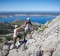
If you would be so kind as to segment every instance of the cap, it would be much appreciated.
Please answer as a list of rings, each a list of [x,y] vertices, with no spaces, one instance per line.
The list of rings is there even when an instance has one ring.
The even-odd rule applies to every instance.
[[[27,18],[27,20],[30,20],[30,18]]]
[[[15,28],[19,26],[17,25],[15,25]]]

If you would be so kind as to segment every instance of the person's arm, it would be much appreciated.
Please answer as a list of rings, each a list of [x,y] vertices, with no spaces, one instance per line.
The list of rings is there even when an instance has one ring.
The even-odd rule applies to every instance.
[[[25,21],[24,25],[26,26],[27,23]]]
[[[32,25],[32,23],[30,22],[31,27]]]
[[[18,30],[19,30],[19,29],[24,27],[26,25],[22,25],[24,26],[21,26],[15,29]]]
[[[32,28],[33,31],[34,29],[34,27],[30,21],[30,24]]]

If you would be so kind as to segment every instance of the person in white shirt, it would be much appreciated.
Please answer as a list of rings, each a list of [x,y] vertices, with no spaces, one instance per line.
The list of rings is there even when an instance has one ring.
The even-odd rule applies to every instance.
[[[26,37],[28,33],[31,39],[32,38],[31,29],[32,28],[33,30],[32,22],[31,24],[30,18],[27,18],[27,21],[25,23],[25,37]],[[25,41],[25,38],[24,39]]]
[[[19,29],[23,27],[23,26],[18,27],[18,25],[15,25],[15,27],[13,35],[13,48],[16,48],[15,43],[16,45],[17,38],[19,38],[18,34],[19,36]]]

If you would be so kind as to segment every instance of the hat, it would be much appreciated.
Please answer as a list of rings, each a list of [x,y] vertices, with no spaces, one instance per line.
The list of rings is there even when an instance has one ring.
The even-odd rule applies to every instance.
[[[19,27],[17,26],[19,25],[15,25],[15,28]]]
[[[27,20],[30,20],[30,18],[27,18]]]

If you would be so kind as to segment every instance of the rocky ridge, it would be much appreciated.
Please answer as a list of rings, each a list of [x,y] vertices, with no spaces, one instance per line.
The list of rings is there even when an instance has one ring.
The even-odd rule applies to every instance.
[[[19,49],[14,49],[9,51],[8,56],[60,56],[60,16],[58,16],[48,24],[48,28],[45,29],[42,33],[37,31],[34,31],[33,35],[32,33],[32,39],[28,39],[27,43],[25,44],[27,45],[22,44],[24,45],[21,45]],[[18,41],[16,44],[17,45],[19,45]],[[1,54],[1,56],[2,56],[2,55]]]

